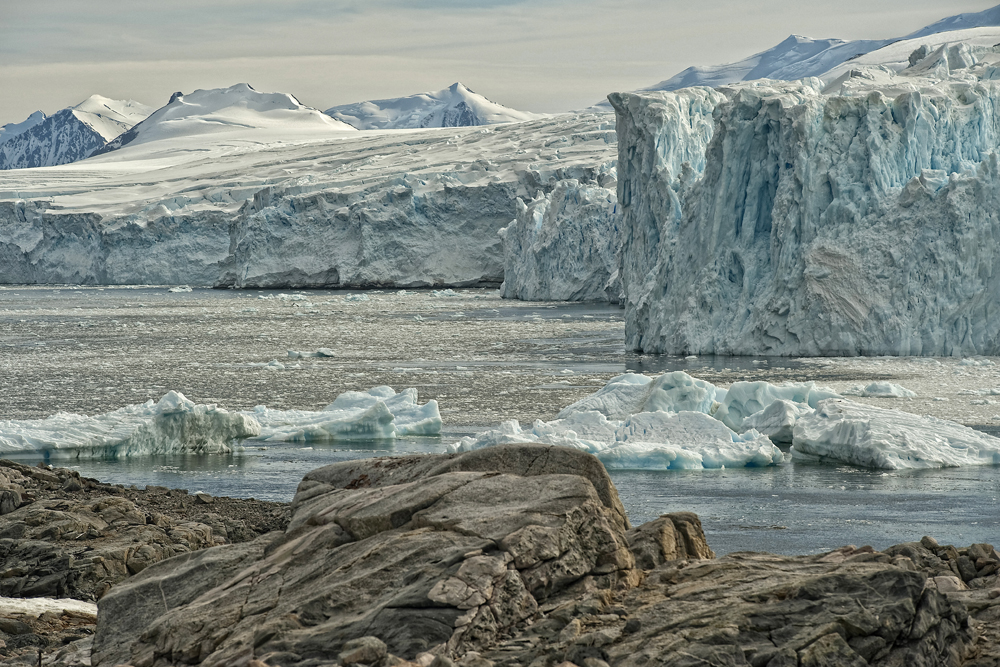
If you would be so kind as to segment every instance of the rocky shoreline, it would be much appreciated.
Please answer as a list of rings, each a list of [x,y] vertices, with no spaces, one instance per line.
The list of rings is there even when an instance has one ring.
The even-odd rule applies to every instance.
[[[443,667],[697,665],[810,666],[817,665],[1000,666],[1000,554],[989,544],[957,548],[928,538],[878,551],[850,546],[822,555],[789,557],[763,553],[735,553],[716,559],[694,514],[678,512],[633,528],[603,467],[594,457],[575,450],[539,445],[511,445],[466,453],[360,460],[331,465],[306,474],[291,505],[205,496],[153,486],[143,490],[103,484],[70,470],[0,461],[0,597],[56,597],[98,602],[98,619],[78,610],[7,613],[0,604],[0,662],[13,665],[201,665],[292,666],[347,665]]]

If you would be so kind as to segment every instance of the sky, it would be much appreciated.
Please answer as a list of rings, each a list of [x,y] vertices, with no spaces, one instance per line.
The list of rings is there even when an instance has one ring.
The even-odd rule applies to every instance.
[[[97,94],[117,99],[133,99],[156,108],[166,104],[171,94],[247,82],[259,91],[293,93],[302,103],[321,109],[362,100],[397,97],[444,88],[458,80],[494,101],[520,110],[550,113],[582,108],[602,100],[608,93],[653,85],[692,65],[709,65],[735,61],[773,46],[792,33],[818,38],[870,39],[902,36],[948,15],[978,11],[997,5],[998,0],[773,0],[253,0],[0,0],[0,124],[22,121],[36,109],[50,114]]]

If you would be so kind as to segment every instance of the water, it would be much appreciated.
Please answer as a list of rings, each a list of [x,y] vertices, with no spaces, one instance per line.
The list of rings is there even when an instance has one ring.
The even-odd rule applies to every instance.
[[[746,379],[800,381],[821,378],[836,388],[886,375],[886,360],[852,360],[848,369],[801,360],[706,357],[694,359],[626,354],[621,309],[601,304],[530,304],[502,301],[493,290],[460,290],[458,297],[434,297],[428,292],[367,292],[368,302],[349,302],[346,292],[320,291],[291,294],[201,290],[173,295],[162,288],[59,289],[26,287],[0,289],[0,419],[36,419],[64,409],[94,415],[178,389],[194,401],[247,410],[260,403],[279,408],[321,409],[343,391],[380,385],[418,388],[422,400],[437,398],[447,427],[441,437],[369,442],[264,445],[252,441],[232,456],[169,456],[107,461],[63,460],[86,476],[126,485],[152,484],[229,496],[288,501],[305,472],[338,461],[382,455],[444,452],[449,443],[506,419],[553,419],[560,408],[592,392],[625,370],[650,373],[679,369],[720,384]],[[817,553],[850,543],[880,548],[930,534],[944,543],[1000,542],[1000,467],[891,472],[790,464],[770,468],[703,471],[611,471],[628,514],[635,525],[672,511],[694,511],[701,517],[711,546],[720,554],[743,550],[764,550],[779,553]],[[287,357],[287,350],[312,350],[332,347],[334,358],[301,360],[301,369],[276,372],[249,365]]]

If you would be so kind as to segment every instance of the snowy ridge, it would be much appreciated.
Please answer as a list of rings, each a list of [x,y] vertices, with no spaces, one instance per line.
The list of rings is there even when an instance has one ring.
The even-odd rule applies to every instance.
[[[793,35],[774,47],[734,63],[710,66],[691,67],[666,80],[637,92],[670,91],[693,86],[706,86],[715,87],[745,81],[768,79],[792,81],[810,77],[828,78],[828,73],[839,66],[848,66],[855,60],[904,40],[927,38],[942,33],[1000,26],[1000,5],[982,12],[961,14],[945,18],[908,35],[884,40],[864,40],[816,39]],[[872,56],[868,63],[884,62],[884,54]],[[962,37],[954,38],[950,41],[960,41]],[[915,48],[910,47],[906,55]]]
[[[167,104],[154,112],[126,133],[116,137],[94,155],[107,153],[131,144],[136,145],[169,139],[184,139],[202,135],[262,129],[274,129],[292,132],[313,131],[319,134],[354,130],[348,125],[332,119],[317,110],[301,105],[293,96],[282,93],[260,93],[244,82],[225,89],[197,90],[190,94],[175,93]]]
[[[517,124],[375,133],[259,128],[134,143],[79,163],[43,170],[0,173],[0,283],[155,284],[250,287],[467,286],[503,281],[502,243],[496,232],[516,218],[516,199],[551,192],[560,180],[575,179],[583,186],[598,185],[618,156],[612,113],[562,115]]]
[[[733,83],[758,79],[770,79],[793,80],[822,75],[829,70],[849,60],[886,46],[895,40],[862,40],[848,41],[837,39],[813,39],[797,35],[792,35],[774,47],[734,63],[711,66],[691,67],[666,80],[638,92],[671,91],[694,86],[716,87]]]
[[[148,115],[152,109],[133,101],[112,100],[95,94],[75,107],[64,109],[47,118],[38,111],[20,125],[20,131],[4,141],[0,135],[0,169],[17,169],[52,166],[72,163],[87,157],[120,134],[128,130]]]
[[[536,421],[530,429],[522,429],[516,421],[505,422],[498,428],[461,441],[451,450],[464,451],[514,442],[538,442],[581,449],[597,456],[608,468],[645,469],[703,469],[776,465],[786,460],[786,455],[772,443],[790,445],[790,457],[803,462],[847,464],[861,467],[890,470],[1000,464],[1000,439],[953,422],[850,401],[812,382],[775,385],[765,382],[736,382],[726,390],[678,371],[653,378],[630,373],[613,379],[599,391],[564,409],[553,422]]]
[[[628,347],[649,352],[793,355],[956,355],[995,354],[1000,344],[1000,279],[993,270],[997,249],[979,240],[1000,235],[1000,164],[996,153],[1000,140],[1000,89],[995,82],[1000,55],[992,48],[960,43],[918,49],[901,73],[882,66],[853,68],[828,86],[816,78],[795,83],[751,82],[722,89],[727,97],[715,107],[715,131],[706,150],[704,171],[693,178],[675,178],[675,163],[658,146],[686,128],[680,116],[658,111],[690,92],[611,95],[619,120],[619,196],[624,212],[622,265]]]
[[[442,90],[398,98],[368,101],[337,106],[327,109],[325,113],[360,130],[393,129],[476,126],[538,119],[544,115],[515,110],[493,102],[469,89],[460,82]]]
[[[0,126],[0,144],[13,138],[19,135],[45,120],[46,116],[42,111],[34,111],[26,120],[19,123],[10,123]]]

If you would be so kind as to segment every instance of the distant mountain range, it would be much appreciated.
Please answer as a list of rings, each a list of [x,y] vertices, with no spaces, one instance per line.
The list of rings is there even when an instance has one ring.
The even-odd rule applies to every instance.
[[[369,101],[337,106],[327,109],[325,113],[360,130],[387,129],[406,129],[487,125],[497,123],[533,120],[542,115],[515,110],[493,102],[471,90],[459,82],[443,90],[418,94],[406,97]]]
[[[92,155],[104,154],[129,145],[180,137],[252,130],[274,130],[292,132],[356,131],[353,127],[330,117],[315,109],[302,105],[294,96],[283,93],[260,93],[247,84],[242,83],[223,89],[197,90],[187,95],[178,92],[172,95],[168,103],[126,131],[95,150]]]
[[[22,123],[5,125],[0,136],[0,170],[52,166],[74,162],[85,158],[148,116],[154,109],[138,102],[115,100],[95,95],[78,105],[60,111],[48,117],[37,111]]]
[[[813,76],[822,77],[831,70],[847,62],[877,51],[901,41],[921,38],[948,32],[976,28],[1000,26],[1000,5],[980,12],[961,14],[945,18],[906,36],[893,39],[869,40],[812,39],[798,35],[792,35],[774,47],[734,63],[700,67],[689,67],[671,78],[644,89],[644,91],[670,91],[693,86],[716,87],[727,84],[758,79],[796,80]]]

